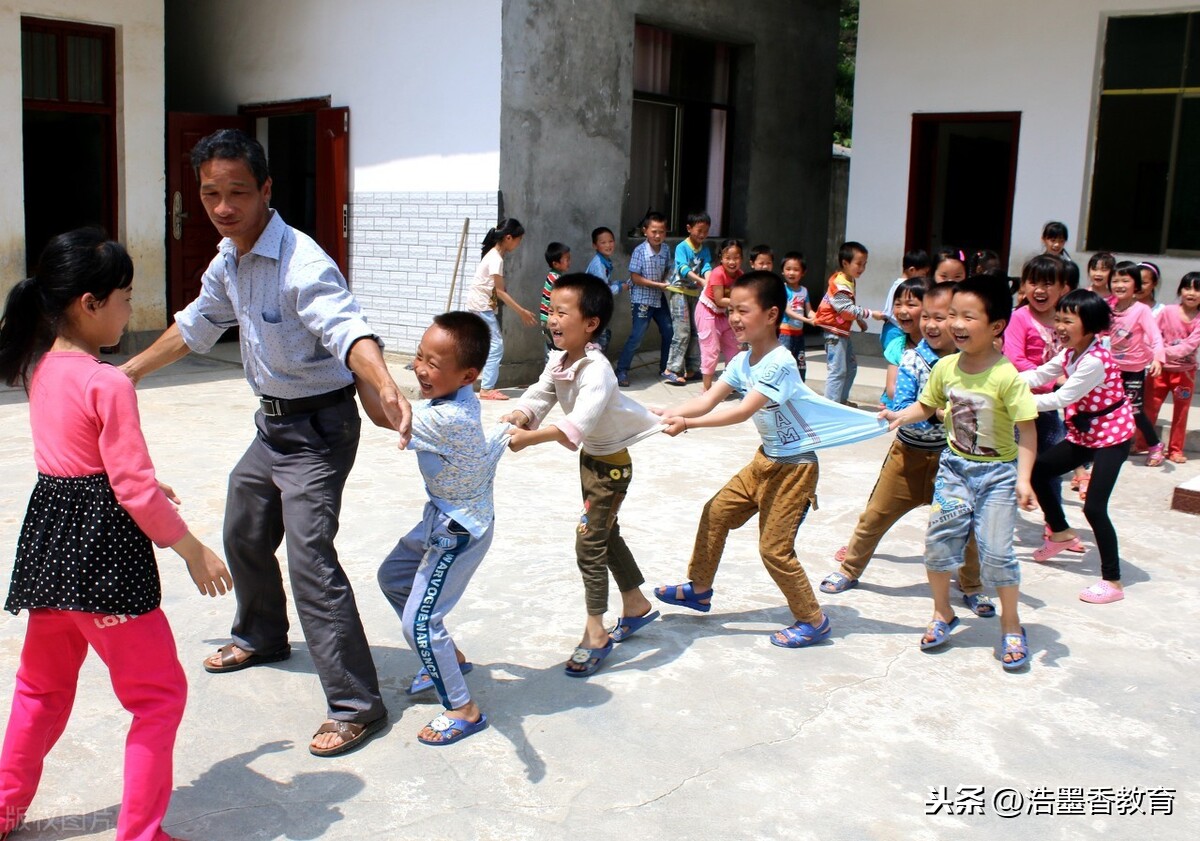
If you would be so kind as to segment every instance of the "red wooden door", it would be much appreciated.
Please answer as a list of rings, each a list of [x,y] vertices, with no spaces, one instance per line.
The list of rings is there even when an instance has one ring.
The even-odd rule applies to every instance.
[[[167,285],[168,323],[173,320],[173,315],[197,297],[200,289],[203,272],[215,255],[220,236],[208,218],[200,201],[198,183],[190,163],[190,151],[201,138],[221,128],[239,128],[253,135],[252,120],[244,116],[167,113]]]
[[[349,107],[321,108],[316,114],[316,241],[338,265],[344,277],[348,279],[349,179]]]

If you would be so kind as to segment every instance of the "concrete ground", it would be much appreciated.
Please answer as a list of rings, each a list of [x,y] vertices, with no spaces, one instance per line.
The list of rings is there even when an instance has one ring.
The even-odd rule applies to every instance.
[[[414,455],[396,451],[394,434],[367,430],[347,489],[339,548],[356,589],[393,723],[363,750],[337,759],[315,759],[305,748],[325,709],[298,624],[293,623],[291,661],[229,675],[207,675],[199,662],[226,637],[234,603],[196,595],[179,558],[160,552],[164,599],[191,687],[176,754],[175,791],[165,829],[183,839],[589,839],[629,837],[711,839],[944,839],[977,832],[1022,839],[1193,838],[1200,827],[1197,781],[1200,619],[1193,566],[1199,519],[1167,510],[1175,484],[1200,475],[1200,460],[1152,470],[1131,459],[1113,498],[1129,597],[1118,605],[1087,606],[1075,594],[1099,575],[1095,551],[1038,565],[1028,558],[1041,532],[1036,515],[1021,515],[1022,611],[1034,662],[1024,673],[1006,674],[997,660],[998,622],[967,615],[945,649],[923,654],[916,645],[931,611],[922,563],[923,513],[914,511],[888,534],[859,589],[821,599],[834,627],[830,642],[799,652],[771,647],[767,635],[792,620],[757,557],[754,524],[732,534],[710,615],[664,606],[663,618],[617,648],[603,669],[587,681],[564,678],[561,664],[578,641],[584,612],[572,547],[579,506],[576,456],[555,445],[507,455],[498,467],[496,543],[450,621],[457,641],[477,667],[467,680],[493,726],[461,744],[438,751],[416,743],[415,732],[440,710],[427,696],[414,703],[403,692],[418,665],[374,579],[378,561],[419,517],[425,499]],[[149,379],[139,389],[144,429],[161,476],[184,498],[182,513],[202,539],[219,547],[226,475],[252,436],[253,397],[236,366],[193,357]],[[758,438],[750,425],[651,439],[635,447],[636,473],[621,525],[651,585],[682,580],[702,504],[753,452]],[[121,751],[128,723],[96,658],[88,658],[71,724],[47,761],[42,785],[19,839],[110,839],[121,794]],[[887,437],[821,454],[820,506],[801,528],[798,550],[814,585],[835,566],[830,557],[853,530],[888,444]],[[18,393],[0,394],[0,555],[11,560],[34,473],[26,409]],[[0,631],[0,709],[6,709],[26,620],[3,614]],[[699,390],[665,388],[643,367],[628,393],[648,404],[669,404]],[[863,400],[877,392],[882,373],[868,366],[859,375]],[[1076,496],[1067,491],[1068,517],[1090,539]],[[499,417],[506,404],[485,403],[485,423]],[[824,377],[817,356],[811,367],[813,380]]]

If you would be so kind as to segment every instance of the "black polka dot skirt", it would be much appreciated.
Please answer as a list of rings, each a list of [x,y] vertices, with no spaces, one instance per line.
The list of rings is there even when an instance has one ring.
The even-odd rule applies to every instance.
[[[108,614],[142,615],[160,606],[161,589],[152,543],[118,502],[106,474],[77,477],[58,477],[39,474],[19,537],[16,560],[5,609],[15,614],[22,609],[51,608]]]

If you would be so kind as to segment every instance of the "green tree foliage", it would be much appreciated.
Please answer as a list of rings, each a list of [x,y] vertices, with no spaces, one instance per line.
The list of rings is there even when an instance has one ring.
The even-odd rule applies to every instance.
[[[833,142],[849,147],[851,143],[855,65],[859,11],[859,0],[840,0],[840,25],[837,76],[835,87],[835,108]]]

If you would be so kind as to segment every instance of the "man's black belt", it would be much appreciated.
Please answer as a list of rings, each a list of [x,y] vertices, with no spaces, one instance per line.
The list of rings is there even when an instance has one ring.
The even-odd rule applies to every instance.
[[[313,412],[342,403],[355,395],[355,386],[349,385],[343,388],[326,393],[309,397],[288,400],[266,396],[260,397],[260,403],[263,414],[269,417],[278,417],[296,414]]]

